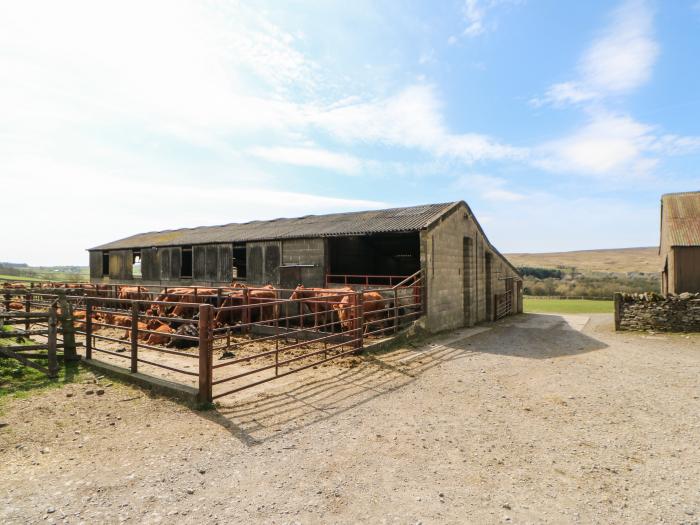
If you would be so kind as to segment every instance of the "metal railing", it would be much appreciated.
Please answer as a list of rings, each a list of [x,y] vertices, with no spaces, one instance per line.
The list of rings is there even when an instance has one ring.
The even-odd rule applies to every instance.
[[[46,287],[41,283],[23,283],[17,287],[0,289],[7,305],[19,297],[25,312],[46,310],[58,291],[64,296],[72,320],[68,330],[84,347],[84,358],[122,362],[134,374],[145,365],[196,381],[200,402],[207,402],[362,350],[367,339],[392,335],[405,325],[423,314],[424,283],[421,271],[410,276],[403,276],[391,286],[357,290],[349,286],[341,288],[305,288],[287,289],[238,285],[218,288],[192,287],[153,287],[118,285],[74,284],[58,289]]]

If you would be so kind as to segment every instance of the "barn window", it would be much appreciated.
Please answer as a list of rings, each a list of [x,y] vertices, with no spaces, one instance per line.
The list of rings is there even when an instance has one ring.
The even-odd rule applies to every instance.
[[[233,270],[233,279],[245,279],[247,271],[246,256],[246,248],[245,244],[234,244],[232,250],[233,258],[232,262]]]
[[[109,253],[107,252],[103,252],[102,257],[102,276],[109,276]]]
[[[180,278],[192,278],[193,272],[192,246],[186,246],[182,248],[182,260],[180,272]]]
[[[134,278],[142,278],[141,255],[141,250],[132,250],[132,274]]]

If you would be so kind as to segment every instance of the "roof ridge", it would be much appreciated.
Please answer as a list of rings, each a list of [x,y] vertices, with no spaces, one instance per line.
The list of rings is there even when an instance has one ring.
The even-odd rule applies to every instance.
[[[330,236],[419,230],[426,227],[462,201],[449,202],[346,212],[338,212],[323,214],[229,223],[220,225],[202,226],[157,231],[143,232],[94,247],[88,250],[126,249],[147,246],[170,246],[196,244],[213,244],[231,242],[242,242],[281,238],[325,237]],[[245,229],[247,227],[256,230],[245,236],[235,228]],[[415,213],[397,213],[417,209]]]

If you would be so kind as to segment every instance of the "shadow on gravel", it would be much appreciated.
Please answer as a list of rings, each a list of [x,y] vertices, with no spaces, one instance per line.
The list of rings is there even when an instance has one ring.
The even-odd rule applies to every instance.
[[[262,393],[256,397],[237,402],[235,397],[221,399],[223,404],[213,411],[197,412],[200,416],[222,425],[236,438],[245,444],[251,446],[285,435],[338,416],[361,406],[377,397],[389,394],[414,382],[419,375],[439,365],[465,357],[473,352],[441,345],[413,348],[409,343],[406,347],[380,356],[365,356],[361,365],[343,370],[326,367],[323,371],[338,372],[323,378],[305,378],[300,374],[298,384],[280,386],[275,390]]]
[[[461,339],[458,332],[447,334],[414,345],[410,343],[399,349],[375,355],[366,355],[359,366],[342,370],[331,367],[320,368],[321,373],[333,374],[323,378],[299,376],[298,383],[283,385],[270,384],[270,389],[239,401],[235,396],[223,399],[217,410],[197,413],[202,417],[219,424],[247,446],[254,446],[345,414],[377,398],[391,393],[413,383],[419,376],[432,368],[482,353],[540,359],[568,356],[606,348],[607,345],[571,328],[561,316],[553,315],[525,314],[485,326],[492,329]],[[358,423],[363,414],[357,411]]]
[[[548,359],[571,356],[604,349],[609,345],[572,328],[563,316],[554,314],[524,314],[519,316],[505,319],[493,325],[494,329],[479,335],[478,338],[467,339],[457,342],[453,346],[482,353],[486,353],[536,359]]]

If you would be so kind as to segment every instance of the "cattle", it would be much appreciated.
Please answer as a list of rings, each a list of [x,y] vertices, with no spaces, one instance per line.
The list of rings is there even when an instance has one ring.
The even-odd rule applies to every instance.
[[[307,288],[302,285],[298,285],[290,297],[290,301],[299,301],[300,307],[300,314],[305,315],[304,308],[308,309],[310,313],[314,315],[314,328],[319,327],[319,320],[321,325],[327,325],[332,319],[332,315],[335,308],[349,292],[353,292],[352,288],[346,287],[332,289],[320,288]]]
[[[104,319],[106,324],[124,327],[131,327],[131,316],[121,315],[116,315],[112,313],[106,313]]]
[[[364,333],[378,330],[381,325],[378,321],[386,318],[386,302],[379,292],[371,291],[367,291],[362,294],[363,303],[362,306],[364,322],[365,322]],[[357,294],[346,295],[339,304],[333,307],[337,312],[343,330],[348,331],[360,328],[358,325],[358,316],[359,312]]]
[[[173,304],[173,311],[169,312],[170,306],[161,303],[197,303],[210,302],[214,296],[218,293],[217,289],[203,288],[198,288],[195,296],[194,288],[173,288],[167,289],[167,293],[163,292],[156,297],[155,301],[151,306],[150,311],[152,315],[164,316],[169,315],[180,317],[183,313],[188,312],[194,308]]]
[[[174,331],[175,335],[183,335],[191,337],[199,337],[199,330],[197,324],[187,323],[183,323]],[[198,346],[198,341],[189,340],[171,336],[170,341],[165,345],[168,347],[173,347],[181,349],[189,348]]]
[[[24,289],[29,287],[26,283],[9,283],[5,282],[7,283],[3,283],[3,288],[8,289]]]
[[[266,304],[269,303],[275,303],[278,294],[272,285],[268,285],[258,288],[248,288],[239,283],[234,283],[233,288],[236,288],[225,296],[224,300],[221,305],[222,308],[226,307],[239,306],[245,305],[246,297],[251,308],[240,308],[229,310],[220,310],[215,317],[215,321],[217,326],[229,325],[244,322],[246,312],[249,312],[249,322],[263,322],[272,320],[279,316],[279,308],[277,304]]]
[[[206,303],[213,304],[218,294],[218,290],[210,288],[198,288],[195,293],[194,289],[188,289],[188,293],[183,295],[179,299],[178,303],[188,303],[201,304]],[[173,317],[179,317],[192,316],[198,311],[198,307],[188,306],[184,304],[177,304],[173,309],[170,315]]]
[[[137,338],[146,341],[148,340],[151,334],[148,333],[147,330],[157,330],[161,326],[166,324],[155,319],[152,319],[147,322],[138,321],[137,328],[138,334]],[[127,340],[131,339],[131,330],[126,330],[125,335],[121,338]]]
[[[118,292],[118,299],[134,300],[138,300],[145,299],[149,297],[149,292],[147,288],[142,286],[120,286]]]
[[[9,303],[9,310],[11,310],[20,311],[25,309],[25,305],[24,304],[20,302],[13,301]]]
[[[84,311],[77,311],[74,315],[74,326],[76,330],[82,331],[86,330],[86,317]],[[97,313],[91,315],[91,319],[94,321],[100,322],[104,320],[101,314]],[[92,332],[99,330],[101,326],[93,324]],[[75,315],[76,314],[83,314],[81,315]]]
[[[154,330],[159,333],[152,333],[148,335],[147,344],[152,345],[162,345],[168,343],[171,339],[170,334],[175,332],[168,324],[162,323]],[[157,321],[156,319],[151,321]]]
[[[141,331],[147,330],[149,326],[145,323],[140,321],[137,324],[137,334],[138,339],[144,339],[144,340],[148,337],[148,333],[145,334]],[[131,339],[131,330],[127,329],[124,334],[120,339],[129,340]]]

